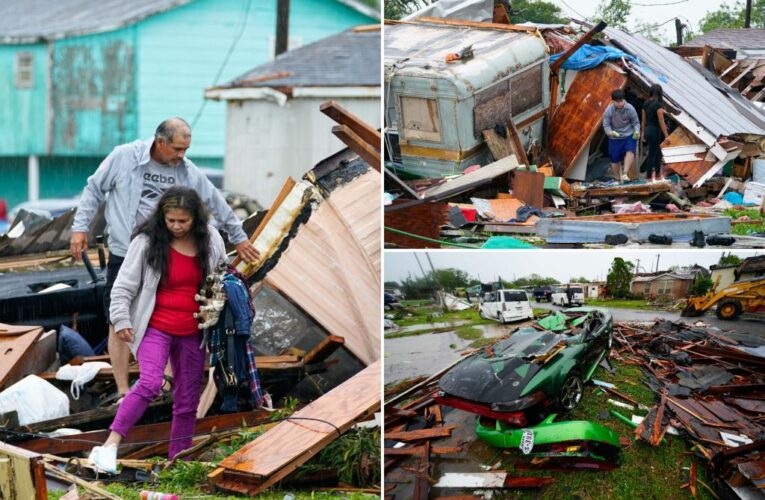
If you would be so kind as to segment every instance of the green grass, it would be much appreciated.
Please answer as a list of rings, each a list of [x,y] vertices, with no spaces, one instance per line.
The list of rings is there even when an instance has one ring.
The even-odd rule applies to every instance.
[[[552,311],[548,309],[534,308],[532,308],[532,311],[536,320],[547,315],[551,313]]]
[[[680,489],[689,474],[680,467],[689,467],[692,461],[696,461],[698,478],[711,487],[711,482],[705,472],[705,463],[694,455],[689,443],[677,436],[665,435],[669,444],[652,447],[643,441],[634,441],[634,429],[610,415],[608,419],[601,419],[599,413],[603,410],[615,409],[628,418],[633,414],[644,415],[648,412],[637,410],[633,412],[607,404],[609,398],[619,400],[588,383],[581,405],[565,419],[594,421],[617,432],[621,436],[629,437],[633,444],[621,451],[622,465],[613,471],[590,472],[511,471],[515,475],[552,476],[556,482],[540,492],[524,492],[519,495],[523,498],[537,498],[541,494],[545,498],[668,498],[691,497],[687,490]],[[618,365],[612,362],[617,371],[612,375],[600,367],[596,370],[593,378],[615,384],[619,392],[649,407],[656,403],[656,395],[642,383],[642,374],[639,368],[631,365]],[[699,498],[711,498],[710,494],[698,483],[697,490]]]
[[[738,235],[746,235],[754,233],[765,232],[765,216],[759,213],[759,208],[741,210],[739,209],[730,209],[723,211],[724,215],[730,216],[734,220],[747,215],[751,221],[749,222],[735,223],[732,227],[732,233]]]
[[[622,308],[644,310],[653,310],[657,308],[654,305],[650,304],[643,299],[616,299],[610,300],[588,299],[585,306],[602,307]]]
[[[385,339],[390,339],[413,336],[417,336],[426,334],[441,333],[447,332],[456,330],[454,326],[447,326],[445,327],[428,328],[409,331],[401,332],[394,332],[384,335]]]
[[[475,348],[481,348],[495,343],[501,339],[496,338],[479,338],[470,343],[468,347]]]
[[[482,338],[483,333],[481,329],[473,327],[475,326],[466,325],[456,328],[455,332],[459,337],[465,340],[474,340]]]
[[[473,324],[483,324],[490,323],[493,321],[480,318],[477,309],[470,309],[462,311],[447,312],[443,313],[432,304],[429,306],[424,306],[413,308],[408,308],[406,313],[412,315],[399,319],[395,319],[394,322],[401,327],[438,322],[468,321]]]
[[[418,307],[425,306],[429,304],[432,304],[432,301],[428,299],[422,299],[418,300],[403,300],[399,302],[405,307]]]

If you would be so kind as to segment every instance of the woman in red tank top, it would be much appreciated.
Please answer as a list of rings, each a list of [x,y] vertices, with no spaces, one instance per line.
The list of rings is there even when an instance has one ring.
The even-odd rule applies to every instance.
[[[113,288],[110,314],[118,319],[115,323],[116,334],[122,340],[138,346],[135,352],[140,369],[139,381],[121,403],[105,445],[94,447],[89,460],[103,471],[116,473],[116,451],[121,441],[142,416],[151,401],[160,393],[165,365],[169,359],[174,374],[173,409],[169,449],[169,458],[191,445],[204,369],[205,349],[200,344],[201,336],[194,314],[199,309],[194,297],[208,273],[226,259],[222,238],[208,223],[208,214],[197,193],[193,189],[173,187],[163,195],[154,214],[137,230]]]

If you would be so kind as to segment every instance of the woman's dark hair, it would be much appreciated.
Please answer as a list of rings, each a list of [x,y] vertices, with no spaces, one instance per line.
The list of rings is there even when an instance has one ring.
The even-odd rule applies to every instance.
[[[171,209],[181,209],[189,213],[192,217],[191,233],[197,248],[197,260],[203,272],[203,278],[212,271],[208,269],[209,255],[209,241],[210,237],[208,227],[209,216],[206,208],[195,190],[184,187],[170,187],[160,199],[156,211],[135,231],[134,235],[145,234],[150,238],[147,253],[147,264],[164,279],[167,273],[169,247],[173,237],[165,222],[165,214]]]
[[[650,88],[649,95],[649,100],[655,100],[660,102],[663,98],[663,87],[659,84],[652,84]]]

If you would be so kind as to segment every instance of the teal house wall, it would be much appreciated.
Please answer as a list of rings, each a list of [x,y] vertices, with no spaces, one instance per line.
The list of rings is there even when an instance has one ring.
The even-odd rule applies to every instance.
[[[157,125],[166,117],[181,116],[192,124],[193,141],[188,154],[199,166],[222,168],[225,145],[225,102],[204,101],[204,89],[232,79],[273,58],[277,0],[193,0],[188,3],[106,32],[67,37],[25,45],[0,44],[0,197],[5,199],[10,207],[27,200],[29,189],[27,160],[33,155],[39,158],[39,198],[75,196],[82,189],[87,178],[115,146],[135,139],[151,137]],[[355,26],[380,22],[336,0],[291,0],[290,5],[290,41],[304,45]],[[34,86],[29,89],[15,88],[16,54],[21,51],[33,52],[34,58]],[[238,37],[235,49],[227,56]]]

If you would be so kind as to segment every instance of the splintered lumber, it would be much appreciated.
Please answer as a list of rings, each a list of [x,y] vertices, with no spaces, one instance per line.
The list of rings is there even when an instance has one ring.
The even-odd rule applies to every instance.
[[[349,128],[369,145],[379,150],[381,146],[381,136],[380,132],[343,107],[334,100],[330,100],[321,104],[320,111],[341,125],[345,125]]]
[[[371,414],[380,407],[379,383],[381,374],[381,363],[379,360],[307,406],[222,461],[219,468],[207,477],[216,488],[252,495],[260,493],[285,477],[346,431],[358,420]]]
[[[9,459],[8,467],[10,474],[12,493],[15,495],[8,498],[43,500],[48,498],[43,457],[38,454],[0,441],[0,458]],[[5,497],[0,490],[0,499]]]
[[[365,141],[349,127],[346,125],[337,125],[332,128],[332,133],[372,167],[379,172],[381,168],[381,161],[380,152],[374,147]]]
[[[57,479],[68,483],[75,484],[85,489],[102,497],[112,500],[121,500],[122,498],[100,487],[93,483],[84,480],[74,475],[64,471],[49,463],[44,463],[46,473]]]
[[[446,473],[441,476],[435,486],[438,488],[464,488],[468,489],[472,488],[491,489],[518,488],[537,488],[549,485],[555,481],[550,477],[513,477],[505,472],[477,472],[475,473]]]
[[[35,327],[31,331],[17,335],[10,335],[0,336],[0,390],[4,389],[28,375],[37,373],[41,371],[36,361],[48,353],[42,352],[42,349],[38,349],[36,344],[43,334],[43,328]],[[51,354],[55,354],[55,343]],[[8,329],[10,325],[2,325]],[[32,365],[38,368],[33,370]]]
[[[93,447],[93,443],[105,442],[110,432],[110,430],[98,430],[69,436],[47,437],[16,443],[20,447],[35,452],[62,455],[89,450]],[[208,417],[196,420],[195,435],[207,434],[214,428],[221,432],[226,430],[239,428],[244,425],[251,426],[267,423],[272,415],[266,410],[256,410]],[[134,427],[123,441],[122,445],[129,445],[135,443],[153,441],[166,441],[170,435],[170,422],[140,425]]]
[[[423,446],[424,451],[419,457],[419,463],[416,472],[413,492],[412,497],[413,500],[427,500],[430,492],[430,483],[429,479],[430,473],[430,443],[426,442]]]
[[[452,430],[458,426],[455,425],[410,431],[388,432],[384,434],[384,439],[388,440],[403,441],[405,442],[446,437],[451,436]]]

